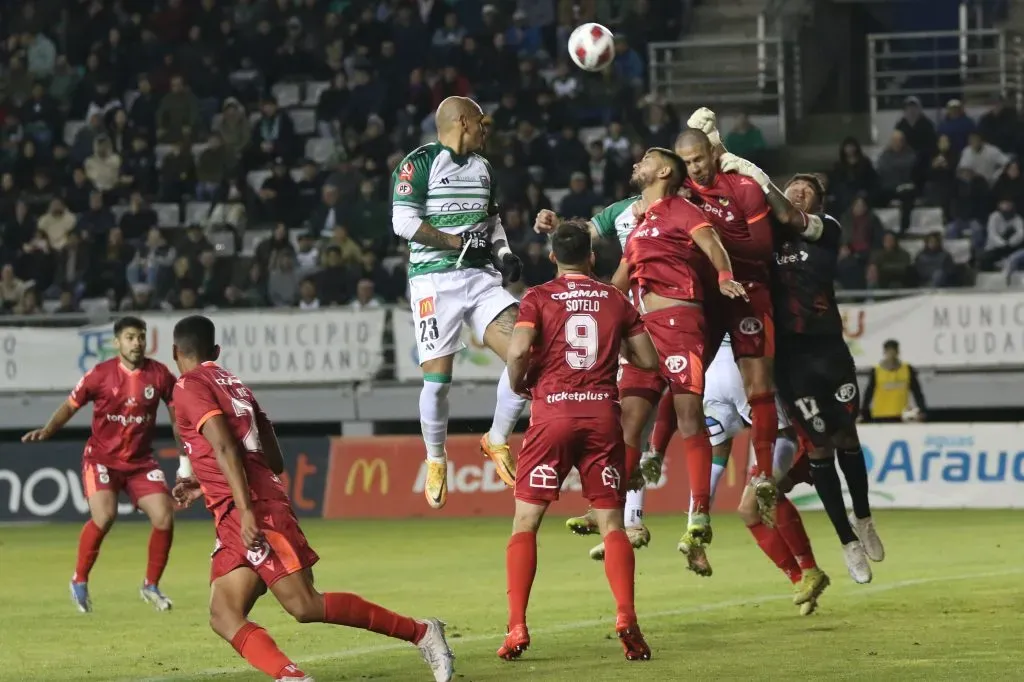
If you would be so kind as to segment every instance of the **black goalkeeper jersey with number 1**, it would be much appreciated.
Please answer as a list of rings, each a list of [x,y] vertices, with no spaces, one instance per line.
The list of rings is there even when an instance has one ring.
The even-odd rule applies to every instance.
[[[777,226],[775,230],[774,257],[772,272],[772,290],[776,332],[782,335],[825,335],[842,337],[843,326],[835,294],[834,286],[841,235],[841,227],[836,219],[821,212],[824,229],[818,241],[810,241]]]

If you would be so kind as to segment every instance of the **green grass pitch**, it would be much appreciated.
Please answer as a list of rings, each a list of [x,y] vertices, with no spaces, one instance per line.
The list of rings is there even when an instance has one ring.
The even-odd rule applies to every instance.
[[[580,680],[895,680],[1021,680],[1024,631],[1024,518],[1019,511],[922,512],[883,512],[876,517],[888,554],[869,586],[854,585],[847,576],[837,540],[822,513],[805,515],[818,558],[833,580],[816,615],[801,618],[790,601],[791,590],[781,573],[761,554],[736,517],[716,516],[716,539],[709,553],[716,574],[705,580],[686,572],[675,546],[682,518],[650,518],[653,544],[637,553],[637,608],[655,657],[648,663],[626,663],[612,632],[613,603],[600,564],[586,558],[591,539],[571,536],[554,516],[540,535],[540,564],[529,613],[533,646],[520,661],[508,664],[494,657],[505,626],[504,550],[509,520],[361,522],[305,521],[304,528],[321,557],[315,573],[322,590],[347,590],[414,616],[438,616],[448,622],[450,642],[457,655],[456,680],[476,682],[522,679],[565,682]],[[79,526],[68,524],[0,527],[0,680],[155,682],[214,680],[237,682],[263,679],[207,628],[208,563],[213,541],[211,522],[180,523],[163,589],[176,603],[171,613],[156,613],[140,600],[137,590],[143,574],[148,526],[140,522],[114,525],[90,581],[95,612],[85,616],[74,611],[67,592]],[[426,681],[431,676],[413,647],[370,634],[326,625],[300,625],[290,620],[271,598],[264,598],[252,616],[319,682],[345,680]]]

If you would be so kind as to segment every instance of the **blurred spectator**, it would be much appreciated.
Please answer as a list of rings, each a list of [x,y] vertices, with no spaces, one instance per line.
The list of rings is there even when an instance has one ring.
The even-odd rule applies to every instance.
[[[611,158],[621,165],[628,167],[632,167],[632,160],[630,148],[631,144],[630,140],[626,137],[621,122],[617,121],[613,121],[608,125],[606,135],[603,141],[604,148]]]
[[[287,253],[294,255],[295,250],[290,240],[287,225],[283,223],[276,223],[271,236],[258,244],[255,250],[255,259],[266,271],[270,271],[281,255]]]
[[[306,277],[302,280],[299,286],[299,294],[298,307],[302,310],[316,310],[320,308],[320,302],[317,296],[316,284],[313,278]]]
[[[78,216],[76,227],[86,241],[95,244],[102,244],[106,239],[106,235],[115,225],[115,219],[113,213],[104,206],[103,195],[95,191],[90,197],[89,209]]]
[[[74,314],[82,312],[73,292],[68,288],[62,288],[59,293],[57,306],[53,311],[54,314]]]
[[[28,71],[32,77],[41,79],[51,76],[55,70],[57,54],[57,49],[53,42],[43,32],[31,32],[26,35],[25,45],[26,49]]]
[[[293,124],[290,117],[279,109],[276,99],[268,97],[261,102],[260,115],[252,130],[251,146],[247,151],[250,155],[250,161],[253,166],[260,167],[268,165],[274,158],[283,158],[286,162],[294,158],[295,133]]]
[[[840,146],[838,159],[828,177],[829,208],[841,214],[846,211],[857,195],[865,193],[870,197],[876,193],[878,181],[876,172],[870,160],[864,155],[860,143],[852,136],[844,139]]]
[[[349,281],[351,277],[351,271],[344,266],[340,247],[331,245],[326,248],[324,258],[324,268],[315,277],[318,296],[323,305],[334,306],[340,305],[348,301],[352,297],[349,288]]]
[[[16,264],[16,270],[18,277],[27,281],[32,281],[41,292],[49,288],[52,282],[54,269],[54,252],[45,234],[41,231],[37,231],[28,242],[23,245],[21,255]]]
[[[569,193],[562,199],[558,214],[565,218],[581,218],[589,220],[593,213],[593,207],[602,205],[602,199],[589,188],[586,173],[578,172],[572,174],[569,184]]]
[[[16,277],[14,267],[10,264],[5,264],[0,269],[0,312],[11,312],[18,304],[21,300],[25,291],[29,287],[24,281]]]
[[[760,129],[750,121],[749,115],[745,112],[741,112],[737,117],[736,122],[731,130],[725,135],[724,142],[727,149],[740,157],[756,161],[768,146]],[[852,141],[860,160],[866,161],[860,151],[860,147],[853,138],[847,138]],[[845,156],[847,142],[844,141],[841,151]],[[863,192],[871,189],[864,187]],[[867,165],[870,169],[870,161]]]
[[[572,126],[567,125],[562,129],[561,134],[553,143],[552,152],[552,170],[550,181],[557,186],[563,186],[569,183],[570,179],[573,175],[582,174],[589,170],[589,154],[578,138],[576,129]]]
[[[270,304],[267,295],[267,281],[264,268],[259,261],[254,260],[250,265],[241,288],[243,299],[249,307],[265,307]]]
[[[135,249],[126,243],[121,229],[115,227],[108,232],[106,239],[106,244],[98,258],[93,258],[92,273],[84,295],[93,296],[109,291],[113,292],[117,301],[126,295],[128,287],[128,281],[127,277],[129,265],[134,261]]]
[[[1024,206],[1024,176],[1022,176],[1020,161],[1015,157],[1010,157],[1007,165],[993,187],[992,194],[996,201],[1003,199],[1008,199],[1014,202],[1015,207],[1020,211]]]
[[[997,209],[989,216],[984,251],[978,262],[982,270],[995,270],[998,263],[1024,246],[1024,220],[1010,199],[1001,199],[997,205]]]
[[[310,217],[310,228],[313,233],[322,237],[330,237],[339,221],[342,217],[341,212],[342,208],[339,204],[339,194],[338,187],[330,182],[323,184],[320,203],[312,213]]]
[[[989,111],[982,115],[978,123],[978,131],[982,138],[1007,153],[1015,152],[1022,141],[1021,136],[1021,127],[1018,113],[1013,105],[1004,97],[999,97]]]
[[[958,168],[971,170],[973,174],[985,179],[990,186],[996,182],[1009,162],[1009,157],[993,145],[985,142],[979,133],[972,131],[969,135],[969,143],[963,150],[959,160]]]
[[[362,256],[360,264],[352,268],[352,278],[354,282],[365,279],[373,282],[375,293],[384,300],[393,301],[404,292],[394,290],[394,281],[389,272],[381,265],[373,252],[365,251]]]
[[[163,143],[188,143],[199,135],[201,126],[200,104],[198,99],[186,85],[183,76],[175,75],[170,80],[170,91],[164,95],[156,112],[157,139]]]
[[[614,37],[615,56],[612,66],[616,76],[633,88],[637,89],[642,88],[645,75],[644,64],[637,51],[632,48],[627,36],[619,34]]]
[[[319,201],[323,181],[323,177],[317,164],[312,159],[304,159],[301,164],[301,176],[296,185],[296,214],[304,221],[309,220]]]
[[[935,233],[925,236],[923,249],[916,256],[914,260],[914,269],[916,273],[917,281],[920,286],[938,288],[951,286],[955,285],[955,272],[956,266],[952,256],[943,246],[941,234]]]
[[[270,223],[283,222],[290,225],[296,224],[299,218],[296,214],[298,189],[295,182],[291,177],[284,159],[276,158],[271,167],[271,175],[265,179],[260,187],[257,195],[259,200],[254,206],[254,221],[261,223]]]
[[[222,183],[215,198],[213,207],[203,223],[203,228],[207,230],[227,228],[239,233],[245,228],[247,217],[242,186],[243,181],[232,181]]]
[[[194,310],[200,308],[200,303],[197,291],[191,286],[186,285],[179,288],[169,301],[174,310],[185,311]]]
[[[390,237],[385,226],[389,224],[390,208],[388,204],[378,198],[376,191],[376,186],[373,181],[365,180],[360,185],[359,197],[352,204],[345,218],[345,223],[353,239],[361,248],[374,249],[381,245],[381,236]]]
[[[59,251],[65,246],[68,234],[75,229],[77,222],[76,215],[67,210],[63,200],[55,197],[50,203],[47,213],[39,218],[38,229],[45,233],[52,248]]]
[[[154,93],[151,80],[146,74],[138,76],[137,89],[138,94],[131,104],[128,110],[128,115],[132,128],[145,137],[149,143],[155,141],[157,136],[156,123],[158,110],[162,104]]]
[[[920,100],[914,96],[909,96],[904,101],[903,116],[897,124],[896,129],[903,133],[907,145],[924,158],[930,159],[936,147],[937,133],[933,123],[922,111]]]
[[[20,301],[14,308],[12,312],[16,315],[22,315],[26,316],[33,315],[39,315],[44,313],[39,304],[39,297],[34,287],[28,287],[25,290]]]
[[[200,153],[196,169],[196,178],[197,182],[194,194],[195,198],[200,201],[213,201],[222,183],[228,176],[233,164],[229,153],[223,143],[223,139],[218,132],[210,135],[206,148]]]
[[[526,257],[523,261],[523,270],[522,277],[527,286],[535,286],[551,280],[555,274],[555,266],[548,258],[542,243],[532,241],[527,247]]]
[[[912,287],[913,283],[911,266],[912,262],[909,253],[900,246],[897,236],[891,232],[886,232],[883,237],[882,248],[872,252],[867,272],[867,282],[870,288],[887,289],[899,289]]]
[[[158,218],[156,212],[148,205],[140,191],[133,191],[130,196],[129,206],[127,211],[121,216],[119,224],[126,242],[139,244],[143,241],[150,230],[158,225]]]
[[[109,135],[112,146],[112,151],[123,158],[131,149],[134,133],[124,109],[119,107],[113,113],[109,130]]]
[[[170,150],[162,160],[159,195],[162,202],[176,203],[191,195],[196,187],[196,170],[194,158],[188,142],[177,142],[171,146]]]
[[[556,66],[556,69],[551,84],[554,94],[558,99],[571,101],[580,95],[582,90],[582,85],[576,71],[571,70],[568,62],[564,59],[560,59]]]
[[[542,189],[541,185],[535,182],[531,182],[526,187],[526,195],[524,207],[528,214],[534,216],[542,209],[553,210],[554,208],[546,193]]]
[[[945,215],[949,215],[950,200],[955,192],[956,178],[956,170],[958,162],[958,157],[952,150],[948,136],[943,135],[938,138],[937,145],[937,150],[932,159],[926,172],[924,197],[928,203],[942,207]]]
[[[850,208],[843,216],[841,222],[843,244],[848,247],[851,253],[866,260],[871,252],[881,247],[884,229],[880,220],[870,207],[866,195],[861,194],[855,198]]]
[[[954,153],[959,153],[968,145],[968,138],[976,129],[975,122],[965,112],[961,101],[957,99],[952,99],[947,102],[944,119],[938,125],[937,134],[948,136]]]
[[[592,140],[588,147],[588,164],[587,169],[591,185],[597,194],[608,197],[613,196],[617,184],[627,175],[626,171],[613,160],[608,157],[600,140]]]
[[[917,154],[907,145],[905,135],[899,130],[894,130],[889,142],[878,158],[877,167],[881,196],[884,201],[900,207],[901,219],[901,233],[906,231],[916,196],[914,177],[917,164]]]
[[[318,269],[320,261],[320,253],[315,236],[309,232],[304,232],[298,236],[297,244],[296,259],[298,268],[303,275],[308,275],[313,273]]]
[[[143,283],[154,289],[169,275],[171,267],[177,257],[176,250],[169,245],[160,229],[155,227],[149,230],[145,243],[128,266],[126,274],[128,283],[132,285]]]
[[[380,299],[376,294],[374,281],[370,279],[360,279],[356,285],[356,293],[355,297],[351,303],[351,308],[356,311],[376,309],[381,307],[382,303]]]
[[[852,253],[848,245],[844,244],[839,249],[837,261],[836,283],[839,289],[848,290],[863,290],[867,288],[866,271],[864,260]]]
[[[659,100],[652,95],[647,95],[641,102],[641,108],[636,111],[634,126],[645,148],[656,146],[669,149],[673,148],[675,139],[680,128],[680,121],[673,108],[665,102]]]
[[[972,248],[972,253],[977,257],[984,249],[987,235],[985,226],[979,221],[970,217],[966,217],[958,215],[954,215],[946,227],[945,236],[950,239],[960,239],[965,238],[970,240]]]
[[[229,278],[221,263],[217,258],[214,249],[208,248],[199,253],[197,273],[195,279],[197,284],[196,291],[200,302],[205,306],[219,306],[223,301],[223,293],[229,282]]]
[[[209,250],[214,250],[213,246],[207,238],[201,225],[193,223],[187,226],[185,230],[185,240],[181,241],[178,246],[178,255],[187,258],[191,269],[197,267],[200,254],[204,251]]]
[[[90,251],[88,245],[84,243],[76,230],[67,234],[64,247],[57,251],[54,281],[50,291],[50,295],[56,295],[63,290],[73,291],[77,300],[84,294],[86,276],[90,268]]]
[[[31,96],[22,107],[21,120],[25,128],[25,133],[29,136],[41,147],[45,150],[50,148],[56,136],[63,134],[63,122],[58,103],[52,96],[48,94],[42,81],[38,81],[32,87]]]
[[[965,217],[980,220],[987,220],[991,206],[989,184],[982,176],[976,175],[970,168],[958,168],[955,194],[951,203],[951,215]]]
[[[281,251],[270,268],[267,289],[270,303],[275,307],[291,307],[296,304],[300,279],[299,273],[295,266],[294,252],[288,251]]]
[[[342,263],[347,266],[354,265],[360,262],[362,258],[362,247],[350,236],[347,226],[343,225],[337,225],[334,230],[329,240],[331,245],[339,248]]]
[[[244,107],[239,100],[233,97],[227,97],[222,105],[219,123],[215,128],[223,140],[225,148],[231,160],[233,166],[240,162],[246,149],[250,143],[253,133]]]
[[[50,202],[57,196],[55,185],[52,183],[48,174],[45,170],[39,169],[33,174],[32,185],[25,190],[22,196],[30,211],[34,215],[40,215],[48,210]]]
[[[132,285],[130,295],[121,302],[119,310],[123,312],[143,312],[157,310],[160,308],[156,300],[152,287],[147,284],[141,283]]]
[[[137,134],[132,137],[131,147],[122,161],[120,183],[123,189],[140,191],[146,195],[154,195],[157,189],[157,174],[155,154],[150,149],[146,136]]]

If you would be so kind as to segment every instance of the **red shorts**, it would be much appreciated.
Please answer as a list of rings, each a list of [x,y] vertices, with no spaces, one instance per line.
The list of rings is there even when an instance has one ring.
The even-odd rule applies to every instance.
[[[268,587],[282,578],[312,566],[318,561],[319,557],[309,545],[288,501],[273,501],[254,502],[253,509],[258,525],[266,538],[261,550],[249,550],[242,542],[238,511],[233,508],[222,517],[216,528],[216,543],[211,562],[211,583],[239,567],[247,567],[256,572]]]
[[[662,309],[643,316],[644,324],[659,355],[662,373],[674,394],[687,393],[702,395],[704,388],[704,356],[707,341],[703,306],[680,305]]]
[[[749,298],[749,302],[742,299],[730,299],[722,296],[724,316],[723,322],[725,330],[730,334],[733,353],[736,359],[747,357],[759,358],[764,357],[771,358],[775,356],[773,310],[770,292],[768,285],[756,282],[743,282]]]
[[[518,454],[515,498],[537,504],[558,500],[562,484],[574,466],[579,472],[583,496],[597,509],[616,509],[622,507],[625,497],[625,450],[618,409],[609,409],[607,417],[588,416],[571,420],[559,419],[530,424],[525,434],[522,448]]]
[[[100,491],[112,491],[115,496],[126,490],[132,504],[136,506],[140,499],[153,494],[169,495],[165,476],[155,459],[141,461],[134,468],[127,470],[115,470],[88,457],[83,459],[83,468],[82,475],[86,498]]]
[[[633,365],[625,363],[620,365],[618,384],[619,398],[632,397],[639,397],[656,405],[665,389],[667,382],[657,371],[640,369]]]

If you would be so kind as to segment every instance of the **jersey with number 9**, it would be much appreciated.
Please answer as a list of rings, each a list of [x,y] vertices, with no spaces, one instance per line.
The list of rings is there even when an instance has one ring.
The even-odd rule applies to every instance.
[[[195,474],[204,493],[207,506],[218,521],[231,508],[232,494],[226,478],[218,465],[213,449],[201,432],[209,419],[221,415],[225,418],[243,456],[243,462],[252,500],[287,500],[286,492],[281,482],[268,466],[263,454],[259,434],[258,420],[269,421],[250,389],[236,376],[211,361],[201,365],[183,375],[175,385],[174,394],[176,422]]]
[[[545,419],[605,415],[618,401],[616,378],[621,340],[645,332],[637,311],[622,293],[613,287],[582,275],[567,274],[528,290],[521,301],[517,325],[534,327],[536,335],[529,362],[533,402],[531,423]]]

